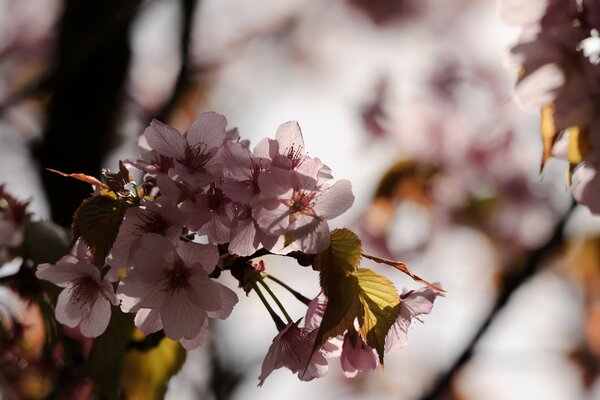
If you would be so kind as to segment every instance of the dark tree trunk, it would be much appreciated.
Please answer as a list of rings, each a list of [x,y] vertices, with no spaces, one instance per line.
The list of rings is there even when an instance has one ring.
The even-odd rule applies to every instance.
[[[69,173],[80,172],[97,176],[101,169],[101,162],[116,140],[115,130],[123,95],[123,89],[128,73],[130,54],[128,31],[140,0],[107,1],[103,0],[66,0],[64,13],[61,23],[53,78],[55,84],[53,95],[49,104],[43,142],[35,151],[42,168],[42,178],[54,221],[64,226],[70,225],[73,213],[82,200],[90,194],[89,185],[61,177],[44,170],[50,168]]]

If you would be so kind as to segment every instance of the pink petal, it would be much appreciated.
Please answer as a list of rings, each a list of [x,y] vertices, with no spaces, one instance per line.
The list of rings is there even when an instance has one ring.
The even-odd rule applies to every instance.
[[[435,299],[441,294],[428,288],[424,288],[406,295],[401,296],[400,313],[396,321],[392,326],[386,337],[385,348],[385,352],[393,348],[402,348],[408,345],[407,333],[412,319],[420,315],[431,313]]]
[[[181,133],[175,129],[156,120],[152,120],[149,127],[145,129],[144,136],[148,144],[152,149],[165,156],[177,159],[183,159],[185,156],[185,151],[187,146],[187,142]]]
[[[324,377],[328,371],[328,361],[320,351],[316,351],[312,356],[309,362],[308,367],[304,370],[299,370],[298,376],[301,381],[310,381],[316,378]]]
[[[519,103],[524,109],[534,111],[556,99],[555,90],[565,83],[565,77],[563,72],[557,64],[546,64],[529,74],[518,83],[516,90],[516,97]]]
[[[156,309],[140,309],[136,314],[134,321],[136,327],[137,327],[146,335],[156,332],[164,328],[160,317],[160,310]]]
[[[136,273],[141,273],[145,280],[157,280],[161,278],[166,264],[173,264],[175,255],[175,248],[172,242],[163,236],[154,233],[150,233],[143,236],[138,249],[135,254],[135,264],[138,266],[143,266],[143,273],[138,269]]]
[[[177,253],[186,266],[190,267],[196,264],[200,264],[207,273],[211,273],[213,271],[219,260],[219,254],[216,245],[181,242],[180,241],[176,249]]]
[[[249,150],[238,143],[230,142],[226,142],[221,149],[222,156],[226,171],[226,176],[238,180],[250,179],[252,176],[252,155]]]
[[[208,335],[208,331],[209,324],[208,319],[205,319],[199,333],[195,337],[191,339],[187,339],[183,338],[179,340],[179,341],[186,350],[190,351],[195,349],[201,345],[205,342]]]
[[[221,304],[221,308],[216,311],[208,311],[208,316],[211,318],[216,318],[224,320],[224,319],[228,318],[237,302],[238,302],[238,298],[235,292],[221,284],[217,284],[220,291]]]
[[[283,251],[287,253],[288,252],[298,250],[308,254],[316,254],[328,248],[330,244],[330,230],[326,221],[316,221],[316,223],[308,226],[310,228],[307,232],[303,229],[299,232],[293,232],[289,234],[294,240],[289,246],[284,248]],[[303,236],[298,237],[299,234]]]
[[[279,153],[285,155],[286,152],[293,148],[294,149],[302,154],[304,153],[304,143],[301,130],[299,125],[297,121],[288,121],[278,127],[276,134],[276,140],[279,144]]]
[[[54,265],[46,263],[39,265],[36,274],[37,278],[49,281],[61,287],[65,287],[67,286],[76,279],[81,277],[84,275],[79,270],[71,267],[76,264],[67,263]]]
[[[106,329],[110,320],[111,314],[111,309],[109,301],[102,296],[98,296],[97,300],[94,303],[88,315],[81,321],[81,334],[87,337],[99,337]]]
[[[374,349],[367,345],[360,336],[356,334],[355,337],[356,341],[355,346],[353,346],[350,339],[350,335],[346,332],[342,349],[340,360],[344,374],[348,377],[355,377],[358,371],[365,372],[376,368],[378,364],[378,359]]]
[[[315,206],[313,207],[319,217],[326,219],[332,219],[347,211],[352,205],[354,201],[354,195],[352,194],[351,183],[347,180],[340,180],[329,188],[324,190],[318,197]]]
[[[61,323],[69,327],[76,327],[81,321],[83,314],[80,304],[75,301],[72,297],[72,287],[68,287],[61,292],[58,297],[55,312],[56,319]]]
[[[253,218],[247,218],[245,219],[238,219],[236,225],[232,231],[228,249],[230,254],[235,254],[241,256],[248,256],[254,253],[259,246],[259,242],[257,238],[255,224]]]
[[[120,283],[117,289],[117,297],[120,301],[120,309],[125,312],[135,312],[142,308],[160,308],[165,301],[166,293],[162,288],[158,282],[152,281],[147,281],[140,279],[141,274],[143,278],[143,271],[139,272],[134,275],[132,271],[123,282]]]
[[[219,287],[222,285],[209,278],[204,271],[196,271],[189,279],[190,287],[186,288],[187,297],[194,305],[208,311],[219,311],[222,307],[221,291]]]
[[[193,339],[200,331],[207,317],[206,313],[191,303],[186,294],[182,292],[178,292],[173,294],[167,303],[160,311],[161,320],[162,320],[166,336],[174,340],[178,340],[182,338]]]
[[[187,135],[187,142],[192,146],[200,143],[204,143],[208,149],[221,146],[225,139],[225,131],[227,124],[226,118],[223,116],[214,112],[208,112],[203,114],[188,128]]]

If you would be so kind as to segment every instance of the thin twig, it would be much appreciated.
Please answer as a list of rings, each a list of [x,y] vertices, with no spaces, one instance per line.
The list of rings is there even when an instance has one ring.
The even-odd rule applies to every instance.
[[[290,316],[287,311],[283,305],[272,291],[268,285],[261,279],[260,280],[259,278],[258,283],[262,285],[269,294],[273,300],[274,300],[278,307],[284,315],[288,323],[292,323],[293,322]]]
[[[310,299],[298,292],[282,281],[275,277],[269,274],[265,273],[262,274],[268,279],[272,280],[284,288],[289,292],[297,299],[306,305],[309,305],[311,301]]]

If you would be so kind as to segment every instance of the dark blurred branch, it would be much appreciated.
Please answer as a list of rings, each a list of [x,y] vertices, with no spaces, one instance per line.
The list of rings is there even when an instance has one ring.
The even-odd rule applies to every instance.
[[[191,59],[190,57],[191,43],[193,28],[194,17],[199,1],[200,0],[180,0],[182,9],[181,33],[180,40],[180,48],[181,64],[173,90],[170,97],[163,106],[156,116],[157,119],[163,121],[168,121],[168,120],[191,81],[192,71],[190,64]]]
[[[73,213],[79,204],[90,192],[89,186],[75,184],[45,170],[51,168],[66,172],[78,172],[94,175],[99,174],[104,157],[116,141],[114,133],[119,114],[124,87],[129,68],[130,55],[129,40],[129,29],[141,0],[124,0],[119,2],[66,0],[59,33],[56,56],[56,63],[52,73],[55,91],[49,105],[43,142],[35,152],[40,162],[42,179],[48,198],[54,221],[64,226],[70,225]]]
[[[525,256],[522,267],[513,268],[509,271],[517,271],[510,275],[505,275],[503,282],[503,286],[495,304],[472,338],[458,357],[448,370],[438,378],[435,384],[428,393],[427,392],[420,400],[431,400],[443,398],[449,395],[453,381],[462,367],[468,363],[474,355],[474,351],[480,340],[483,337],[497,317],[509,301],[512,295],[526,282],[539,271],[544,261],[550,256],[562,248],[564,241],[564,228],[566,223],[570,217],[574,208],[574,203],[556,226],[551,238],[542,246],[527,253]]]
[[[218,337],[214,329],[213,330],[209,344],[210,360],[210,377],[208,390],[216,400],[227,400],[231,398],[233,393],[236,388],[242,381],[244,377],[243,369],[237,371],[226,367],[222,362],[215,344],[215,338]]]

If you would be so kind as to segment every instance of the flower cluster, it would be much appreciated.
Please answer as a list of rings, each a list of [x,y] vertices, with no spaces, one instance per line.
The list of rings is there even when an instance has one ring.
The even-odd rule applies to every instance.
[[[84,233],[71,254],[64,257],[54,265],[44,264],[39,267],[37,276],[65,288],[57,300],[56,319],[71,328],[79,324],[83,335],[95,337],[103,333],[109,323],[111,312],[110,304],[117,305],[126,313],[136,313],[135,323],[146,335],[163,329],[166,335],[191,349],[201,344],[206,336],[209,318],[228,318],[238,300],[235,293],[209,277],[220,265],[220,257],[227,253],[230,257],[249,256],[261,248],[278,255],[295,251],[313,254],[328,248],[330,231],[327,222],[347,210],[354,200],[349,181],[331,182],[331,170],[319,160],[306,154],[302,135],[297,122],[288,122],[279,128],[274,139],[263,139],[252,152],[246,142],[240,141],[236,130],[227,130],[226,118],[216,113],[205,113],[183,134],[159,121],[153,121],[140,139],[141,159],[126,161],[146,173],[143,184],[136,187],[123,163],[119,174],[106,173],[106,185],[89,177],[75,176],[95,184],[97,194],[89,202],[113,204],[124,210],[118,218],[118,233],[107,256],[98,259],[92,232],[88,235]],[[84,225],[88,219],[85,201],[75,217],[74,227]],[[110,282],[118,282],[116,294]]]
[[[274,139],[266,138],[251,150],[248,142],[240,140],[236,129],[228,130],[226,118],[216,113],[204,113],[183,133],[153,120],[140,139],[141,158],[121,162],[119,172],[104,171],[104,181],[81,174],[63,174],[95,185],[94,195],[84,201],[74,215],[73,230],[76,241],[71,252],[54,264],[40,264],[37,271],[38,278],[50,281],[63,288],[56,301],[55,319],[70,327],[78,327],[84,336],[98,337],[106,330],[113,312],[135,313],[134,323],[146,336],[160,331],[189,350],[200,346],[207,337],[210,319],[226,319],[231,313],[239,298],[232,290],[216,281],[223,271],[230,271],[247,293],[254,291],[260,298],[279,330],[266,356],[259,379],[261,384],[274,369],[286,366],[305,381],[325,375],[328,368],[327,357],[339,355],[344,372],[349,376],[374,368],[383,361],[383,353],[406,344],[406,333],[412,317],[429,312],[440,289],[421,280],[432,288],[400,295],[388,279],[358,265],[362,256],[397,267],[418,280],[403,264],[363,254],[360,240],[348,229],[330,230],[328,221],[346,211],[355,200],[348,180],[332,181],[331,169],[318,158],[307,156],[300,127],[295,121],[279,126]],[[311,265],[319,272],[323,295],[311,301],[282,282],[266,273],[263,262],[253,265],[252,260],[267,253],[293,257],[302,265]],[[309,306],[303,325],[293,320],[266,283],[264,278],[272,278]],[[135,184],[127,166],[145,172],[142,184]],[[285,316],[286,322],[272,309],[262,290],[266,290]],[[327,330],[322,325],[336,327]]]
[[[498,3],[500,14],[506,22],[524,28],[519,42],[512,50],[515,58],[522,68],[516,91],[517,98],[526,109],[542,109],[542,134],[544,145],[542,164],[552,155],[568,159],[575,179],[573,194],[578,202],[589,207],[594,214],[600,213],[600,180],[597,173],[600,162],[600,121],[596,113],[600,100],[599,38],[600,23],[598,2],[592,1],[560,0],[521,2],[502,0]]]

